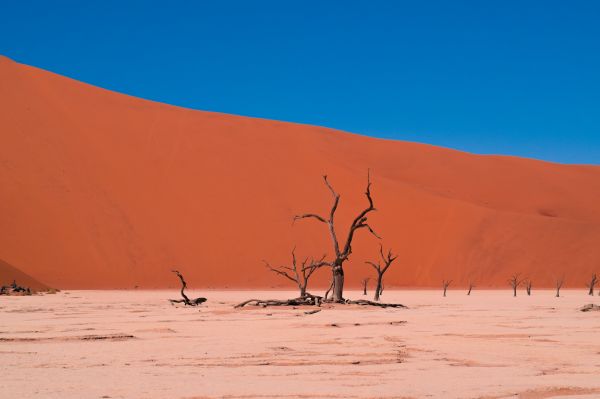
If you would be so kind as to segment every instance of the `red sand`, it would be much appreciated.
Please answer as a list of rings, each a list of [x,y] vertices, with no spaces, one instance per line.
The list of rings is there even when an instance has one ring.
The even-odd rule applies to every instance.
[[[297,254],[319,256],[330,249],[326,227],[310,220],[291,226],[292,215],[301,212],[328,212],[331,198],[320,178],[325,172],[342,197],[338,219],[341,230],[365,203],[363,193],[367,167],[372,169],[374,198],[378,210],[370,222],[400,257],[387,276],[387,286],[438,286],[443,278],[455,279],[455,286],[473,278],[478,286],[505,286],[508,274],[518,271],[532,278],[535,286],[550,286],[556,276],[566,274],[566,286],[582,285],[600,265],[600,167],[563,165],[513,157],[480,156],[427,145],[370,138],[318,127],[189,110],[121,95],[2,58],[0,62],[0,256],[46,284],[60,288],[176,287],[177,281],[170,271],[175,264],[195,287],[290,287],[287,283],[264,269],[261,258],[276,263],[288,261],[290,249],[297,244]],[[360,231],[347,272],[347,281],[354,286],[372,270],[362,262],[377,255],[378,240]],[[330,275],[324,269],[318,277],[323,285]]]

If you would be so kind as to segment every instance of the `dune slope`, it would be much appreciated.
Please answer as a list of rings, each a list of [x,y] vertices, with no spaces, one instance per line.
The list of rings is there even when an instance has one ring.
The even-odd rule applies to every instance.
[[[177,286],[177,281],[170,271],[175,265],[184,273],[191,287],[289,287],[289,283],[266,271],[261,259],[277,264],[286,263],[295,244],[298,257],[331,253],[327,228],[312,219],[291,224],[293,214],[305,212],[327,213],[332,200],[320,177],[326,173],[342,197],[337,218],[340,237],[355,213],[365,205],[364,190],[367,169],[371,168],[376,211],[370,223],[400,257],[385,278],[388,286],[438,286],[442,278],[452,278],[457,286],[472,278],[478,286],[505,286],[508,275],[517,271],[533,279],[535,286],[550,286],[556,277],[564,274],[568,285],[582,285],[593,271],[600,271],[600,167],[563,165],[512,157],[475,155],[427,145],[376,139],[318,127],[184,109],[111,92],[0,57],[0,225],[0,256],[27,267],[23,271],[58,288],[149,288]],[[377,257],[378,240],[360,231],[346,275],[351,286],[373,273],[363,261]],[[320,271],[316,283],[324,285],[330,274]]]
[[[14,281],[20,286],[29,288],[34,291],[47,290],[49,287],[33,278],[15,267],[4,261],[0,259],[0,286],[6,286],[10,284]]]

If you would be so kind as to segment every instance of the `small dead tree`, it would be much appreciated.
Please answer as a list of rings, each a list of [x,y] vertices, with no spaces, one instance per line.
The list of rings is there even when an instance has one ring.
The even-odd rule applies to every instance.
[[[556,297],[560,297],[560,289],[562,288],[564,281],[564,276],[562,276],[558,278],[557,277],[555,287],[556,285]]]
[[[208,299],[201,297],[191,300],[186,296],[184,291],[187,287],[187,284],[182,274],[176,270],[171,271],[176,274],[180,280],[181,284],[182,284],[180,293],[183,299],[179,300],[170,299],[169,301],[172,303],[183,303],[187,306],[197,306],[201,304]]]
[[[368,283],[370,280],[370,278],[364,278],[362,281],[363,291],[363,295],[367,295],[367,287]]]
[[[531,296],[532,285],[532,281],[531,280],[527,280],[525,283],[526,291],[528,296]]]
[[[469,283],[467,295],[470,296],[472,289],[476,286],[474,286],[473,282],[470,281]]]
[[[371,195],[371,190],[370,173],[367,174],[367,184],[365,194],[368,202],[368,206],[358,214],[352,222],[348,231],[345,243],[341,247],[338,240],[335,227],[334,217],[340,201],[340,196],[333,188],[329,182],[326,175],[323,176],[324,182],[333,197],[333,202],[328,217],[323,217],[317,214],[310,213],[295,216],[294,221],[301,219],[305,219],[312,218],[328,226],[329,231],[332,244],[334,257],[332,261],[326,264],[332,268],[333,295],[332,300],[340,303],[344,302],[343,294],[344,280],[344,272],[343,265],[348,259],[352,251],[352,241],[357,230],[366,229],[376,237],[380,238],[370,226],[368,223],[368,214],[376,210]]]
[[[298,287],[300,294],[300,298],[307,297],[307,286],[310,278],[315,271],[327,263],[323,261],[326,255],[316,262],[313,258],[308,264],[308,258],[305,258],[301,265],[297,265],[297,260],[295,254],[295,248],[291,251],[292,259],[292,266],[280,266],[276,268],[272,267],[266,260],[264,262],[267,268],[275,273],[284,277],[294,282]]]
[[[374,296],[374,301],[379,301],[381,295],[383,290],[383,276],[397,257],[397,255],[392,255],[391,248],[385,255],[384,252],[383,247],[380,243],[380,253],[381,261],[374,262],[368,261],[366,263],[372,266],[375,270],[377,274],[377,281]]]
[[[334,283],[332,278],[332,280],[328,288],[324,294],[324,295],[323,299],[327,301],[331,292],[333,288]]]
[[[594,273],[588,285],[589,290],[587,294],[593,296],[596,283],[597,283],[597,275]]]
[[[520,274],[516,273],[518,274],[513,274],[509,280],[508,281],[509,285],[512,287],[513,291],[513,296],[516,297],[517,295],[517,288],[523,283],[524,279],[520,278]]]
[[[448,286],[452,283],[452,280],[443,280],[443,296],[446,297],[446,294]]]

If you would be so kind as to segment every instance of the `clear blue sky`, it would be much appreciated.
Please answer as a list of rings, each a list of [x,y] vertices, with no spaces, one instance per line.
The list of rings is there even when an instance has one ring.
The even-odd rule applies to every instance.
[[[478,153],[508,154],[568,163],[600,163],[600,1],[372,1],[283,1],[52,1],[0,0],[0,54],[99,86],[145,98],[192,108],[320,125],[373,136],[429,143]]]

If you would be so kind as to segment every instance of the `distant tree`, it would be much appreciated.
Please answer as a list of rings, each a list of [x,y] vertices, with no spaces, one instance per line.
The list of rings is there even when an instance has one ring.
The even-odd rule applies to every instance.
[[[291,266],[286,266],[272,267],[267,261],[263,261],[269,270],[290,280],[296,284],[299,290],[300,296],[301,298],[306,296],[308,283],[310,278],[315,271],[327,263],[324,262],[325,254],[320,260],[316,261],[313,258],[308,264],[308,258],[305,258],[301,265],[297,265],[297,260],[295,254],[295,246],[291,253],[292,257],[292,262]]]
[[[517,295],[517,288],[521,285],[524,280],[525,279],[520,278],[520,274],[516,273],[518,274],[513,274],[509,280],[508,281],[513,290],[513,296],[516,297]]]
[[[556,297],[560,297],[560,289],[562,288],[564,281],[564,276],[562,276],[556,279]]]
[[[472,289],[475,287],[472,281],[469,281],[469,283],[467,295],[470,296]]]
[[[443,296],[446,297],[446,294],[448,286],[452,283],[452,280],[443,280]]]
[[[370,280],[371,279],[367,277],[362,280],[363,291],[363,295],[367,295],[367,287],[368,283]]]
[[[381,294],[383,290],[383,277],[386,272],[397,257],[397,255],[392,255],[391,248],[385,255],[384,252],[383,247],[380,243],[380,256],[381,260],[376,262],[367,261],[366,263],[372,266],[375,270],[377,274],[377,281],[374,296],[374,301],[379,301]]]
[[[528,279],[528,280],[525,281],[525,285],[527,294],[529,296],[531,295],[532,283],[532,281]]]
[[[334,260],[325,263],[332,268],[333,294],[332,300],[335,302],[344,302],[343,294],[344,280],[344,272],[343,265],[348,259],[352,251],[352,244],[356,230],[366,229],[378,238],[380,238],[368,224],[368,213],[375,211],[370,189],[371,187],[370,176],[368,172],[367,179],[367,185],[365,193],[369,205],[355,217],[350,226],[344,245],[340,246],[337,236],[335,227],[334,218],[340,199],[340,195],[338,195],[328,181],[327,176],[323,176],[324,182],[333,197],[333,203],[328,217],[326,218],[316,214],[309,213],[295,216],[294,221],[301,219],[311,218],[327,225],[330,233],[330,237],[333,246]]]
[[[593,296],[594,294],[594,289],[597,282],[597,275],[594,273],[588,285],[589,290],[587,294]]]

